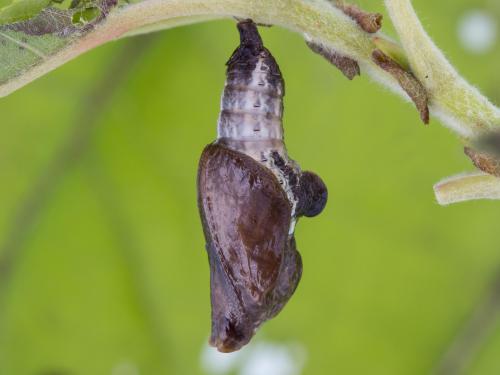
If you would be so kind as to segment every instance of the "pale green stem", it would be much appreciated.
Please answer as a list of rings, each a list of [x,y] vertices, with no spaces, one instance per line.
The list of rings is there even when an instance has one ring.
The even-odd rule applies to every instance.
[[[413,72],[427,90],[430,97],[430,104],[433,114],[439,117],[443,123],[459,133],[463,138],[468,139],[477,135],[481,132],[500,126],[500,110],[480,94],[478,90],[466,82],[454,69],[424,30],[409,0],[384,0]]]
[[[434,188],[436,198],[439,204],[444,205],[460,202],[478,199],[500,199],[500,178],[481,172],[472,173],[455,176],[444,180],[435,185]]]
[[[487,132],[500,126],[500,110],[461,77],[436,46],[423,28],[409,0],[385,0],[385,3],[406,54],[407,59],[414,74],[422,83],[428,92],[432,113],[441,119],[443,123],[458,133],[465,142],[475,138],[483,132]],[[500,179],[480,172],[472,174],[455,176],[447,179],[434,186],[437,202],[443,205],[463,201],[477,199],[500,199]]]
[[[0,86],[0,97],[8,94],[86,51],[91,49],[108,41],[135,34],[216,18],[250,18],[259,23],[278,25],[299,33],[308,39],[324,45],[358,61],[364,70],[388,86],[394,88],[400,94],[405,95],[391,76],[377,66],[371,59],[371,54],[375,46],[370,35],[361,30],[356,23],[326,0],[146,0],[126,6],[111,13],[105,22],[64,49],[56,53],[28,71]]]

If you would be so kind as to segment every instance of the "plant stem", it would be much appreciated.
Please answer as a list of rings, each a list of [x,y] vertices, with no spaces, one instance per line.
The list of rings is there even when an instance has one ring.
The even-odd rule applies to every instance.
[[[156,0],[145,0],[124,7],[111,12],[107,19],[88,33],[27,71],[0,86],[0,97],[8,94],[81,54],[99,45],[112,40],[135,34],[197,22],[201,20],[221,18],[251,18],[258,23],[278,25],[299,33],[318,44],[319,43],[359,62],[363,70],[404,96],[406,96],[392,77],[376,65],[371,59],[371,53],[375,47],[371,35],[365,32],[349,17],[326,0]],[[380,39],[385,37],[380,34],[376,34]]]
[[[440,182],[434,186],[435,195],[439,204],[444,205],[460,202],[478,199],[500,199],[500,178],[481,172],[472,172],[474,173],[464,174],[448,178]]]
[[[439,117],[443,123],[460,134],[466,140],[475,137],[481,132],[500,126],[500,110],[461,77],[446,59],[443,54],[434,44],[423,28],[409,0],[384,0],[410,64],[411,69],[415,75],[426,88],[430,97],[430,103],[433,114]]]

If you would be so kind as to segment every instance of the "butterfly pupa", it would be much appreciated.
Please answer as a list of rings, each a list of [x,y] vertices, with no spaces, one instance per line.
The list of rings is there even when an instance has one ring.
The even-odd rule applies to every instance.
[[[294,229],[299,216],[316,216],[323,210],[327,199],[327,188],[321,179],[312,172],[301,171],[297,163],[288,157],[284,142],[282,121],[283,111],[284,82],[279,67],[271,53],[264,46],[255,24],[250,19],[238,23],[240,44],[227,63],[226,81],[222,97],[216,140],[204,149],[199,163],[198,178],[198,202],[210,267],[212,326],[210,344],[222,352],[233,352],[248,343],[259,326],[279,312],[295,291],[302,273],[302,261],[295,244]]]

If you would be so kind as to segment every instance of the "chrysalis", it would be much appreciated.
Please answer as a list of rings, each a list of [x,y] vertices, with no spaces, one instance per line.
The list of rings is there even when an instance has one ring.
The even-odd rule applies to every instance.
[[[227,64],[227,79],[222,97],[217,140],[205,148],[201,157],[198,174],[198,201],[210,265],[212,324],[210,343],[222,352],[235,351],[247,344],[261,323],[275,316],[283,307],[294,292],[300,279],[302,270],[301,258],[296,249],[294,230],[297,219],[301,216],[315,216],[323,210],[327,199],[327,189],[321,179],[311,172],[303,172],[295,162],[288,157],[283,140],[282,124],[284,84],[278,65],[269,51],[264,47],[256,26],[251,20],[238,23],[241,42]]]

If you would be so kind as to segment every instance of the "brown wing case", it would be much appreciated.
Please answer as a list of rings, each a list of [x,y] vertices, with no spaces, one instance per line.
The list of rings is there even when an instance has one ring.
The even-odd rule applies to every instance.
[[[206,240],[211,272],[212,331],[211,343],[221,351],[233,351],[238,349],[249,341],[258,326],[264,321],[275,315],[283,306],[293,293],[300,278],[301,270],[300,256],[296,250],[294,238],[288,234],[291,220],[291,205],[277,179],[272,173],[250,157],[217,144],[212,144],[205,148],[200,161],[198,176],[198,193],[199,207]]]

